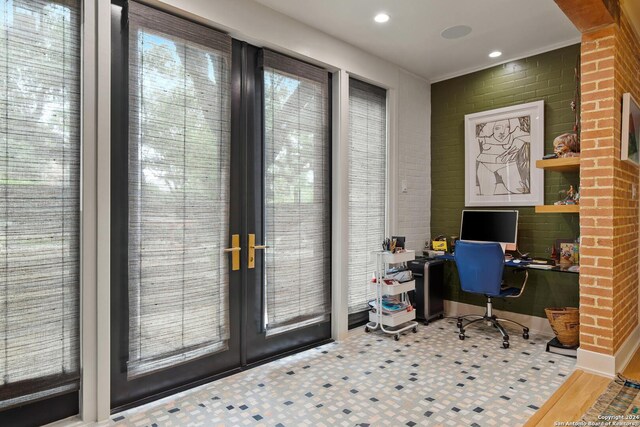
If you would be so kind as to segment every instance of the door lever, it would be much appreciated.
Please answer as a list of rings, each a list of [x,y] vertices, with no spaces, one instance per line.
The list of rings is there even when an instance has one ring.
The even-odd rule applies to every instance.
[[[239,234],[232,235],[232,239],[231,246],[233,247],[223,249],[223,252],[227,253],[231,253],[232,261],[232,271],[236,271],[240,269],[240,251],[241,251]]]
[[[255,245],[255,234],[248,234],[248,246],[249,250],[248,259],[248,268],[251,269],[255,268],[255,250],[264,250],[270,247],[267,245]]]

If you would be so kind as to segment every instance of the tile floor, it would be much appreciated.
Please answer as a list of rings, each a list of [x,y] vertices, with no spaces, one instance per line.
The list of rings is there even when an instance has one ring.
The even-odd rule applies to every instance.
[[[473,326],[467,329],[467,340],[459,341],[454,320],[445,319],[419,328],[418,333],[404,335],[398,342],[378,332],[366,334],[359,329],[343,342],[324,345],[143,406],[114,415],[100,426],[306,426],[513,426],[522,425],[562,383],[574,369],[575,359],[545,353],[545,343],[550,338],[533,335],[527,341],[513,331],[510,349],[503,349],[498,333],[483,327]]]

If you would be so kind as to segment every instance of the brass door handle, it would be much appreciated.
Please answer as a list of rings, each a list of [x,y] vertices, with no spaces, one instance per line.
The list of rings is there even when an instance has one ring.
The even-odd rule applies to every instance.
[[[232,235],[232,239],[231,246],[233,247],[223,249],[223,253],[231,253],[232,259],[232,271],[236,271],[240,269],[240,251],[241,251],[239,234]]]
[[[255,250],[257,249],[264,250],[270,247],[267,245],[255,245],[255,234],[248,234],[248,246],[249,250],[248,259],[248,268],[251,269],[255,268]]]

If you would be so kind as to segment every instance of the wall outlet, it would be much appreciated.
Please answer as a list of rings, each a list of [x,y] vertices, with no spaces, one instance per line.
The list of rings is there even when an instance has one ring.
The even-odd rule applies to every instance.
[[[401,192],[403,193],[407,193],[408,191],[407,183],[406,179],[403,179],[401,182]]]

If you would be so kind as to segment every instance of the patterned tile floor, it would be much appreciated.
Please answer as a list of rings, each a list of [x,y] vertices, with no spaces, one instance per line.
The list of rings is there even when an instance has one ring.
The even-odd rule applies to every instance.
[[[113,415],[110,420],[98,426],[301,426],[305,425],[320,426],[513,426],[522,425],[562,383],[574,368],[575,359],[546,353],[545,344],[549,337],[532,336],[530,340],[525,340],[513,331],[510,349],[503,349],[498,333],[481,326],[467,328],[467,340],[459,341],[454,321],[445,319],[419,328],[418,333],[405,335],[397,342],[379,332],[367,334],[356,332],[343,342],[324,345],[128,411]]]

